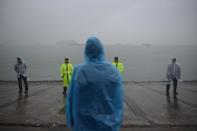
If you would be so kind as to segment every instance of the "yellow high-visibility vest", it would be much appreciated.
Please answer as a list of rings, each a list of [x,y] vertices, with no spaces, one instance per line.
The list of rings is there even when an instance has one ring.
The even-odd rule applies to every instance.
[[[119,62],[113,62],[112,65],[116,67],[119,71],[121,73],[123,73],[124,69],[123,63]]]
[[[68,87],[69,83],[70,83],[73,71],[73,67],[71,63],[65,64],[65,63],[61,65],[60,70],[61,77],[63,80],[64,87]]]

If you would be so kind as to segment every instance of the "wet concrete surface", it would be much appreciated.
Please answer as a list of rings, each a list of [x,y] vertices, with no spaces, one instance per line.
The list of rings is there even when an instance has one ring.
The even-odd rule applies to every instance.
[[[124,87],[125,92],[124,111],[123,131],[126,131],[131,129],[135,131],[136,130],[142,131],[147,130],[154,131],[152,130],[162,131],[169,130],[176,131],[184,129],[189,130],[196,131],[197,123],[197,82],[183,82],[179,84],[178,91],[178,96],[176,100],[172,95],[172,86],[171,88],[170,97],[166,97],[165,92],[165,82],[126,82]],[[26,97],[24,93],[21,96],[17,93],[18,87],[16,82],[0,82],[0,131],[7,130],[23,130],[23,129],[32,131],[49,130],[66,130],[70,131],[66,128],[66,122],[64,112],[65,99],[62,94],[62,86],[61,82],[29,82],[29,93]]]
[[[0,126],[0,130],[3,131],[72,131],[72,130],[65,127],[47,127],[49,128],[43,127],[30,127],[14,126]],[[121,131],[197,131],[197,127],[133,127],[131,128],[121,128]]]

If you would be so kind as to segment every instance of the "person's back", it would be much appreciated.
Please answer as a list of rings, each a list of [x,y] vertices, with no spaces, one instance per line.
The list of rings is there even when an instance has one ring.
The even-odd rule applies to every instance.
[[[167,77],[166,75],[167,79],[171,80],[175,77],[177,80],[180,79],[181,75],[180,65],[176,63],[172,63],[168,65],[167,73]]]
[[[115,67],[110,64],[105,62],[104,57],[102,46],[99,41],[99,40],[93,37],[93,38],[88,39],[86,46],[85,52],[86,58],[86,63],[75,67],[71,85],[69,89],[67,102],[66,106],[67,118],[67,122],[68,126],[73,126],[75,131],[118,131],[120,127],[122,121],[123,105],[123,93],[121,77],[119,73],[115,68]]]
[[[177,90],[178,80],[180,80],[181,76],[181,71],[180,67],[176,62],[176,58],[173,58],[172,61],[172,63],[168,65],[166,76],[168,80],[168,82],[166,86],[166,96],[169,97],[170,95],[169,91],[170,87],[171,80],[172,82],[173,80],[174,91],[173,89],[174,97],[174,98],[178,98],[176,96],[178,95]]]

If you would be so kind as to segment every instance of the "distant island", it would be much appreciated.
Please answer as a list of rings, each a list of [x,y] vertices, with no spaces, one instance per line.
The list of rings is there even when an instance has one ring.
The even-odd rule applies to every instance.
[[[149,47],[150,46],[152,45],[149,43],[142,43],[141,45]]]
[[[74,40],[61,40],[55,43],[58,45],[83,45],[78,42]]]

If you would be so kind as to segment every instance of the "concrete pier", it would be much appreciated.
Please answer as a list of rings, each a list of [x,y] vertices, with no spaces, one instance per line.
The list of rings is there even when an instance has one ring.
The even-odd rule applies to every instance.
[[[170,130],[174,131],[183,130],[197,130],[197,82],[193,81],[194,82],[180,82],[178,89],[178,93],[177,99],[174,99],[171,86],[170,97],[166,97],[165,92],[165,82],[126,82],[124,88],[125,95],[124,108],[124,118],[123,125],[121,130],[124,131],[134,130],[145,131],[162,130],[160,131]],[[18,89],[17,82],[0,82],[0,131],[6,130],[25,130],[32,131],[59,130],[57,131],[65,130],[69,130],[66,128],[65,111],[64,113],[65,99],[62,93],[62,87],[61,82],[29,82],[29,95],[25,97],[25,94],[20,95],[17,93]]]

